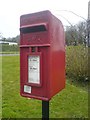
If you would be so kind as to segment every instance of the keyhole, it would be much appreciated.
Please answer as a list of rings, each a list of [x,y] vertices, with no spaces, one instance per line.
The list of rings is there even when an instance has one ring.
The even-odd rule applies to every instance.
[[[31,47],[31,52],[35,52],[36,48],[35,47]]]

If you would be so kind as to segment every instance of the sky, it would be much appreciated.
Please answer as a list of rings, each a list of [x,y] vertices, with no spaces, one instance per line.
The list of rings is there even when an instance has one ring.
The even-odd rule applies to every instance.
[[[10,37],[14,37],[20,34],[19,30],[20,26],[20,16],[24,14],[34,13],[35,12],[47,10],[50,10],[52,13],[53,14],[60,19],[64,26],[70,25],[67,21],[67,20],[73,25],[77,24],[80,21],[85,21],[84,18],[87,19],[88,17],[88,4],[89,0],[0,0],[0,32],[2,36],[6,38]],[[75,15],[76,14],[82,17],[84,17],[82,18],[81,18]],[[75,14],[74,14],[70,12],[68,11],[71,11],[75,13]],[[65,10],[67,11],[64,11]]]

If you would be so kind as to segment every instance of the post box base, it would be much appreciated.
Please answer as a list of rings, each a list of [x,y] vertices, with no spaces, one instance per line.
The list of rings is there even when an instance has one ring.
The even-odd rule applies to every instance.
[[[25,96],[25,94],[21,94],[22,97],[25,97],[35,99],[47,101],[48,101],[52,98],[50,98],[41,97],[32,95],[31,96],[26,94]]]

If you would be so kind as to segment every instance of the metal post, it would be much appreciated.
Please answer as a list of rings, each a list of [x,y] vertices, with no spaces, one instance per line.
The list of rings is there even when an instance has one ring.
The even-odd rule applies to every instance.
[[[88,18],[87,25],[88,37],[88,47],[90,47],[90,0],[88,3]]]
[[[88,3],[88,18],[90,21],[90,0]]]
[[[42,120],[49,120],[49,101],[42,101]]]

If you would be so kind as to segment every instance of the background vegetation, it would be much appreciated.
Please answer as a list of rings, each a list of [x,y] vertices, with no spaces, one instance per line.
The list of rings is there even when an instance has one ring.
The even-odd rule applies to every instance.
[[[87,46],[88,45],[87,36],[87,23],[85,22],[79,22],[79,23],[73,26],[72,25],[70,26],[66,26],[65,34],[66,38],[65,37],[66,43],[67,46],[72,45],[76,46],[77,45],[82,45]]]
[[[19,46],[18,45],[14,45],[2,44],[2,52],[5,52],[3,53],[8,52],[19,52]]]
[[[87,83],[88,79],[88,48],[82,45],[78,45],[80,46],[70,46],[66,47],[66,74],[68,78],[74,78],[72,79],[80,82],[82,82]]]
[[[13,42],[15,42],[19,44],[20,36],[18,35],[15,37],[9,38],[11,37],[7,38],[6,38],[1,35],[0,36],[0,41]]]

